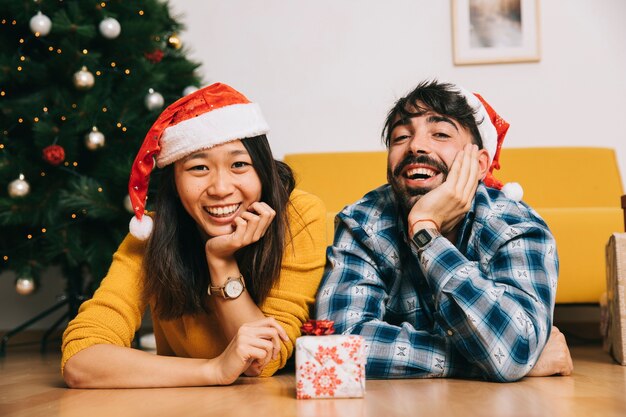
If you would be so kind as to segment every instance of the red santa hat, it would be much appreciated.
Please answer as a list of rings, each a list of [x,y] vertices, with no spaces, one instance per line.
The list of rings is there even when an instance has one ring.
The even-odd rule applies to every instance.
[[[198,90],[180,99],[166,108],[157,119],[148,132],[133,164],[129,182],[129,195],[135,215],[130,222],[129,228],[132,235],[141,240],[145,240],[150,236],[153,226],[152,219],[144,214],[150,174],[155,166],[162,168],[199,150],[206,149],[235,140],[266,134],[270,130],[257,103],[252,103],[242,94],[225,84],[217,83]]]
[[[510,124],[497,114],[493,108],[486,101],[483,97],[476,93],[471,93],[465,89],[458,87],[461,93],[469,104],[474,110],[474,116],[483,144],[483,148],[486,149],[489,155],[489,170],[483,182],[488,186],[502,191],[508,197],[516,201],[521,201],[523,194],[523,190],[519,183],[510,183],[504,184],[494,177],[493,171],[500,169],[499,157],[504,138],[510,126]]]

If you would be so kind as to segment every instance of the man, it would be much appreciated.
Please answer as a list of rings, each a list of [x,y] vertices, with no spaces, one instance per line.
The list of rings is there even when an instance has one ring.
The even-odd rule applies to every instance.
[[[507,197],[491,173],[498,166],[498,153],[508,126],[482,98],[451,84],[428,80],[397,102],[388,114],[383,133],[388,152],[388,184],[374,190],[338,214],[334,242],[327,252],[328,260],[324,278],[317,297],[316,312],[318,319],[334,320],[337,333],[362,334],[368,347],[366,374],[374,378],[425,377],[478,377],[498,381],[513,381],[528,375],[570,374],[572,363],[563,335],[551,325],[559,266],[554,239],[543,220],[527,205]]]

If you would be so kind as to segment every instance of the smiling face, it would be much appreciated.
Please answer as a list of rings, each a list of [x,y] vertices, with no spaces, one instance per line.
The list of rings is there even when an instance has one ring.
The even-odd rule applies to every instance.
[[[445,181],[457,153],[462,150],[465,145],[472,142],[472,135],[454,119],[431,111],[427,111],[406,119],[398,117],[394,120],[390,128],[388,155],[388,166],[387,177],[399,201],[407,211],[418,201],[421,196],[439,186]],[[485,150],[480,152],[486,154]]]
[[[251,204],[261,199],[262,188],[260,179],[253,165],[250,155],[240,140],[237,140],[196,152],[174,163],[175,184],[181,203],[190,216],[194,219],[205,238],[228,234],[233,232],[234,219],[246,211]]]

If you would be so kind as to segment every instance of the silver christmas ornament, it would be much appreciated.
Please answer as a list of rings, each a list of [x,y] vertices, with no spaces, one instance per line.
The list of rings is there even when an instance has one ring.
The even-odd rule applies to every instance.
[[[164,104],[164,97],[159,93],[150,88],[148,93],[145,98],[144,102],[147,109],[151,111],[161,109]]]
[[[37,36],[44,36],[48,35],[51,29],[52,23],[49,17],[43,14],[39,11],[37,14],[30,19],[29,24],[30,30]]]
[[[134,213],[134,212],[131,200],[129,195],[126,195],[126,196],[123,201],[124,208],[130,213]]]
[[[36,289],[36,285],[35,280],[31,277],[18,277],[15,283],[16,292],[21,295],[29,295],[33,293]]]
[[[20,173],[19,178],[9,183],[8,188],[8,193],[10,197],[14,198],[18,198],[23,197],[29,194],[30,190],[30,185],[25,179],[24,175]]]
[[[119,22],[115,19],[110,17],[101,21],[99,25],[99,30],[103,37],[110,39],[114,39],[118,37],[121,32],[121,26]]]
[[[105,135],[101,132],[94,126],[91,131],[85,137],[85,145],[89,150],[94,151],[104,146],[105,144]]]
[[[198,87],[197,87],[190,85],[191,86],[187,86],[183,91],[183,96],[186,96],[198,90]]]
[[[80,90],[87,90],[93,87],[94,83],[95,83],[95,79],[93,75],[87,68],[88,67],[83,66],[82,69],[73,74],[73,82],[75,87]]]

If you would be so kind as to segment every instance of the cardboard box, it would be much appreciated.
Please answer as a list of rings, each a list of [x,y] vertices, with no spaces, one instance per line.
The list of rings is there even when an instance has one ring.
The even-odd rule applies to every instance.
[[[626,233],[614,233],[610,238],[606,247],[607,285],[606,310],[603,318],[604,322],[602,326],[603,328],[605,347],[610,353],[616,361],[622,365],[626,365],[626,250]]]

